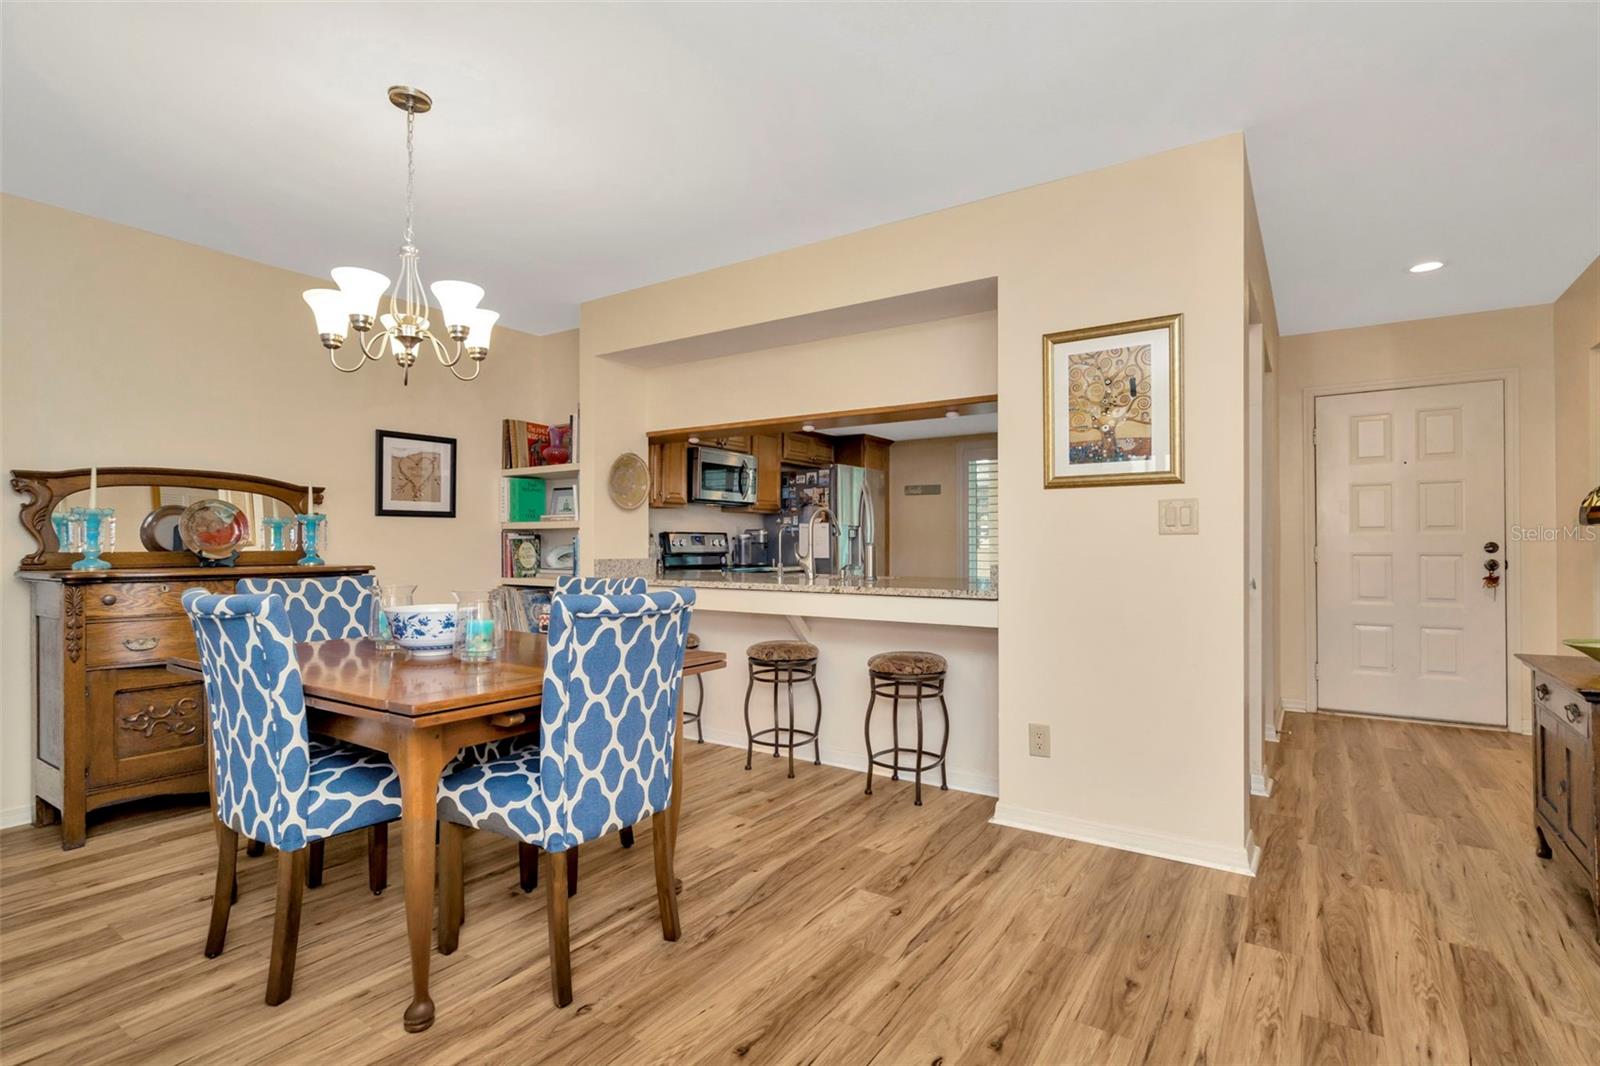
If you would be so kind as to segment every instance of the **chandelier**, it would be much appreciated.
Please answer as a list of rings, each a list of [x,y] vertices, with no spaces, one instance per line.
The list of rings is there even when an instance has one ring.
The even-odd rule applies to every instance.
[[[383,273],[357,267],[339,267],[330,272],[338,289],[312,289],[302,295],[314,314],[318,334],[335,369],[351,374],[390,351],[403,373],[403,384],[409,385],[409,373],[424,343],[430,344],[439,361],[459,380],[476,380],[489,351],[491,334],[499,313],[478,307],[485,290],[465,281],[439,281],[430,286],[454,345],[453,352],[432,329],[424,286],[418,267],[419,251],[413,240],[414,190],[414,128],[416,115],[428,112],[433,104],[428,94],[411,86],[393,86],[388,91],[388,100],[406,113],[407,184],[404,238],[400,250],[400,272],[392,288]],[[358,335],[362,357],[350,366],[341,365],[337,355],[352,328]],[[385,291],[388,295],[388,313],[377,314]],[[470,375],[458,369],[464,356],[471,365]]]

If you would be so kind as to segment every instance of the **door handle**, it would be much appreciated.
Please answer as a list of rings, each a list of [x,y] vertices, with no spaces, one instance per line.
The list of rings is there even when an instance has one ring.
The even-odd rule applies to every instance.
[[[122,641],[124,648],[132,652],[144,652],[152,650],[157,647],[161,639],[157,637],[142,637],[140,638],[127,638]]]
[[[1550,687],[1544,683],[1540,683],[1535,688],[1535,692],[1539,700],[1547,702],[1551,693]]]
[[[1570,721],[1575,724],[1582,720],[1581,710],[1578,704],[1574,702],[1566,704],[1564,709]]]

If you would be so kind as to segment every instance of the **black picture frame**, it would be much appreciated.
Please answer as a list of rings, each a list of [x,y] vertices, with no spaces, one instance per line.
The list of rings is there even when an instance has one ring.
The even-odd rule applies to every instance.
[[[456,518],[457,499],[456,486],[457,462],[457,438],[378,429],[375,438],[374,514],[380,516],[441,518]],[[391,488],[386,491],[385,474],[390,465],[385,462],[386,455],[393,455],[393,445],[406,443],[435,446],[418,448],[418,452],[437,452],[440,456],[439,468],[441,480],[439,501],[408,501],[394,499]]]

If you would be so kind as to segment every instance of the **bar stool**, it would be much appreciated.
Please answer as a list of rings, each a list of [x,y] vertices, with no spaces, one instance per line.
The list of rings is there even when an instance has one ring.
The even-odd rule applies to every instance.
[[[701,723],[701,716],[704,700],[704,682],[702,674],[695,674],[693,679],[697,682],[698,690],[696,709],[691,713],[685,711],[683,718],[685,723],[692,722],[696,724],[697,737],[695,742],[703,744],[703,727]],[[696,633],[690,632],[686,639],[686,650],[693,650],[700,647],[700,639]]]
[[[945,761],[949,730],[949,717],[944,695],[947,661],[936,653],[917,651],[892,651],[872,656],[868,662],[871,696],[865,717],[865,734],[868,762],[865,794],[872,795],[873,767],[891,769],[891,780],[898,780],[901,771],[915,774],[915,805],[922,805],[921,786],[923,773],[938,766],[941,773],[941,790],[948,790]],[[873,750],[871,732],[873,708],[879,696],[893,700],[892,727],[893,747]],[[923,699],[936,697],[942,710],[944,728],[937,754],[924,748]],[[898,704],[901,698],[916,700],[916,747],[901,746],[899,735]],[[916,760],[910,766],[901,763],[902,754]]]
[[[794,748],[809,743],[814,745],[814,765],[820,766],[820,723],[822,711],[820,692],[816,679],[818,650],[814,644],[798,640],[773,640],[755,643],[747,649],[749,676],[744,708],[747,737],[747,771],[752,768],[754,746],[759,742],[765,745],[769,736],[774,758],[778,758],[780,749],[787,748],[789,760],[787,777],[794,778]],[[811,730],[796,730],[794,723],[793,684],[808,680],[813,686],[817,702],[816,717]],[[773,685],[773,725],[772,729],[752,730],[750,718],[750,698],[757,681]],[[778,687],[781,683],[788,688],[788,726],[784,727],[779,724]]]

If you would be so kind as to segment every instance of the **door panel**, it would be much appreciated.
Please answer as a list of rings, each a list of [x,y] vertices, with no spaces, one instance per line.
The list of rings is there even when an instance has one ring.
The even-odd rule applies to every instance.
[[[1504,574],[1505,518],[1503,385],[1497,381],[1318,397],[1315,416],[1317,518],[1316,537],[1318,703],[1329,710],[1498,725],[1506,724],[1505,586],[1517,576]],[[1484,563],[1493,558],[1503,569],[1500,590],[1483,588]]]

